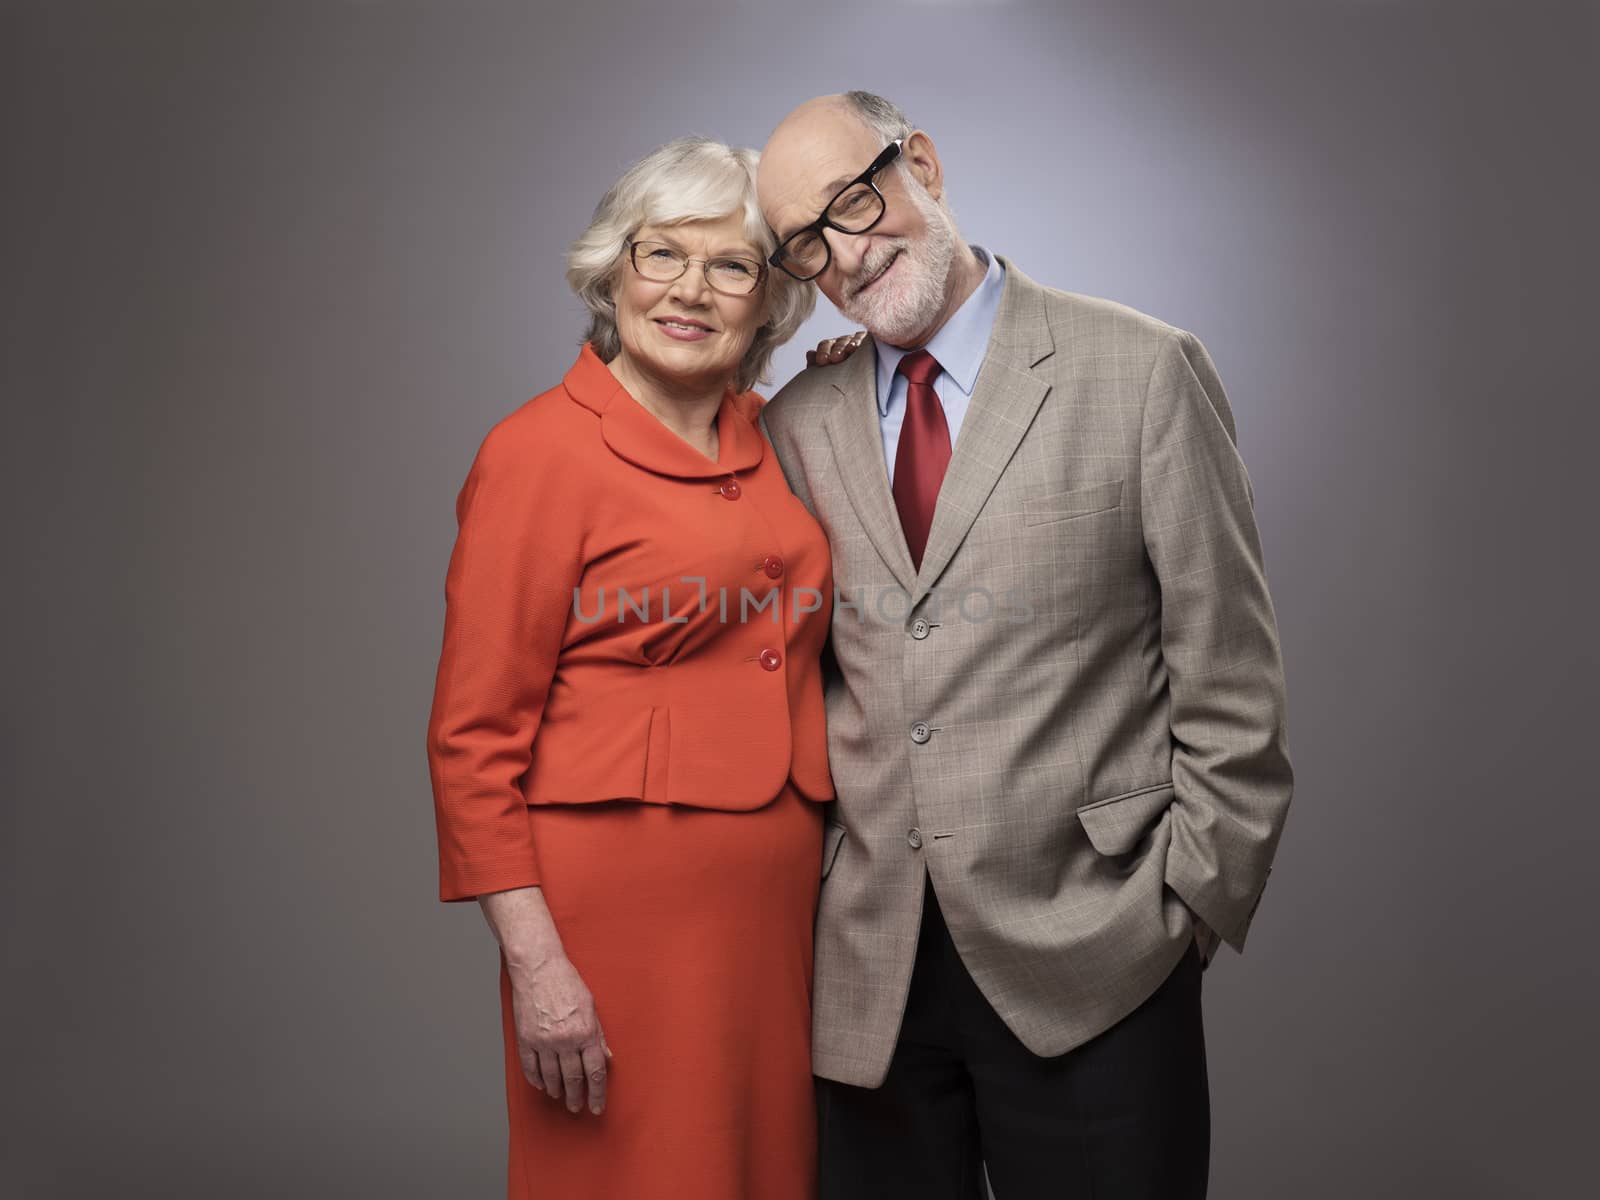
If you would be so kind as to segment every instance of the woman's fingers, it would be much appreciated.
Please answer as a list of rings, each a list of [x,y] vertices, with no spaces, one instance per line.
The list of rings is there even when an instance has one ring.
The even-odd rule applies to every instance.
[[[585,1063],[577,1050],[564,1050],[559,1057],[559,1067],[563,1085],[566,1105],[570,1112],[575,1113],[579,1112],[583,1105],[585,1093]]]
[[[532,1087],[542,1092],[546,1089],[540,1071],[538,1054],[531,1046],[524,1042],[520,1046],[520,1059],[524,1077]]]
[[[588,1089],[588,1104],[591,1114],[600,1115],[603,1111],[606,1103],[609,1053],[601,1044],[592,1044],[583,1048],[580,1058],[585,1075]]]
[[[808,365],[831,365],[847,359],[860,345],[866,336],[865,330],[846,335],[821,340],[814,350],[806,350],[806,360]]]
[[[563,1097],[562,1078],[558,1056],[553,1050],[545,1050],[538,1054],[540,1073],[544,1084],[543,1089],[551,1098],[559,1100]]]
[[[606,1105],[611,1052],[601,1032],[595,1040],[579,1049],[563,1049],[547,1048],[542,1051],[529,1050],[524,1060],[524,1074],[532,1086],[553,1099],[563,1101],[570,1112],[579,1113],[586,1103],[591,1113],[600,1116]]]
[[[849,357],[860,345],[865,336],[864,330],[832,339],[829,351],[829,361],[834,363],[843,361]]]

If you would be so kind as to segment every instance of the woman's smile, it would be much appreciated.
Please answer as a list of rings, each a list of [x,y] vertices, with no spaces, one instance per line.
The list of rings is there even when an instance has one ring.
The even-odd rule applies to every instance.
[[[660,317],[653,319],[660,329],[668,336],[680,341],[700,341],[711,335],[714,331],[703,323],[690,318]]]

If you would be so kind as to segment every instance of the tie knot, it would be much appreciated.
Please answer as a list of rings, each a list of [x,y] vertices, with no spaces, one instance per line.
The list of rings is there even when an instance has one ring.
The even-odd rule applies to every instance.
[[[897,373],[905,376],[910,384],[931,385],[942,369],[941,365],[926,348],[909,353],[901,359],[896,368]]]

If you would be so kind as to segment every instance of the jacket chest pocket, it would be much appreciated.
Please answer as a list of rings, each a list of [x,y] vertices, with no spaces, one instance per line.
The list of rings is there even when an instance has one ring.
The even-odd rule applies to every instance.
[[[1117,509],[1121,506],[1123,480],[1118,479],[1079,487],[1063,491],[1028,497],[1024,502],[1024,520],[1027,525],[1034,526],[1073,520]]]

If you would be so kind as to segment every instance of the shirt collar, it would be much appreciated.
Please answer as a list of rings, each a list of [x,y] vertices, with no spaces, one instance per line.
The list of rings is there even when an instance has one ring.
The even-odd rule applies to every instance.
[[[925,347],[965,395],[970,397],[984,359],[1003,291],[1004,270],[997,257],[981,246],[971,245],[971,250],[987,263],[986,274],[973,292],[937,332]],[[889,345],[874,337],[877,354],[877,399],[880,415],[886,415],[896,369],[901,359],[912,351]]]

